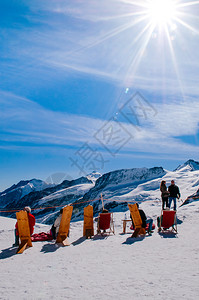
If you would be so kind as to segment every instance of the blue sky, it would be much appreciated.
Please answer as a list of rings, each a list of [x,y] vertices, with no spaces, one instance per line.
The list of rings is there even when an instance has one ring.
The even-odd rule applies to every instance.
[[[1,177],[0,191],[22,179],[40,178],[44,180],[57,174],[74,178],[88,173],[95,169],[102,173],[121,168],[162,166],[171,170],[190,158],[199,160],[198,126],[199,104],[198,98],[199,90],[198,80],[199,54],[198,50],[199,40],[199,1],[172,1],[176,6],[175,14],[166,16],[163,24],[151,13],[151,0],[140,1],[122,0],[80,1],[54,0],[42,1],[16,0],[0,1],[0,156]]]

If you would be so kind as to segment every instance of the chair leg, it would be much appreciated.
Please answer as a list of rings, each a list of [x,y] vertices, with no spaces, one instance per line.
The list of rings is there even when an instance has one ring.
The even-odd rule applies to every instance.
[[[115,233],[114,226],[113,217],[111,219],[110,228],[110,232],[111,230],[114,235]],[[112,227],[112,228],[111,229],[111,227]]]
[[[23,253],[26,248],[28,244],[28,240],[22,240],[21,243],[18,248],[16,253],[19,254]]]
[[[134,232],[131,237],[133,238],[138,236],[140,231],[140,228],[136,228],[134,231]]]

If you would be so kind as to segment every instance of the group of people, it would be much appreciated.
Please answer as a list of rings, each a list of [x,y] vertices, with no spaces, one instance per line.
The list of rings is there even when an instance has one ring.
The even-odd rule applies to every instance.
[[[166,181],[164,180],[163,179],[160,185],[160,187],[162,202],[162,209],[169,208],[169,210],[173,201],[174,205],[174,209],[176,212],[177,204],[176,206],[177,198],[178,200],[180,198],[180,194],[179,187],[176,185],[174,180],[171,180],[171,184],[168,188],[168,190],[167,191]]]
[[[176,212],[176,206],[177,198],[179,199],[180,198],[180,194],[179,187],[176,185],[174,180],[171,180],[171,185],[170,185],[167,190],[166,181],[162,180],[160,187],[162,202],[162,209],[170,209],[173,200],[174,205],[174,209]],[[142,227],[145,229],[148,223],[148,233],[150,234],[152,233],[153,219],[151,218],[147,218],[143,210],[139,208],[138,202],[137,204],[136,202],[142,221]],[[53,224],[51,228],[51,232],[53,239],[57,239],[56,238],[58,234],[63,211],[63,207],[60,211],[60,213]],[[31,209],[28,205],[23,210],[27,212],[28,216],[30,231],[30,235],[32,235],[34,230],[35,222],[35,218],[31,213]],[[18,246],[19,244],[19,238],[18,225],[16,222],[15,229],[15,242],[12,246]],[[103,209],[102,213],[107,213],[108,211],[109,210]],[[132,224],[134,227],[133,221],[132,219]]]
[[[51,228],[50,233],[51,234],[53,239],[56,239],[57,236],[59,231],[59,228],[62,216],[63,211],[63,207],[60,211],[60,213],[54,222]],[[32,235],[34,231],[35,222],[35,218],[31,213],[31,208],[28,206],[27,205],[24,209],[25,212],[26,210],[28,217],[30,231],[30,235]],[[15,228],[15,244],[14,242],[13,246],[19,246],[19,237],[18,224],[16,221]]]

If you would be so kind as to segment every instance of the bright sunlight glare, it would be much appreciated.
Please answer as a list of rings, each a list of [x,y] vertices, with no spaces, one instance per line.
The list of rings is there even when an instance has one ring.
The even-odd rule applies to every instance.
[[[150,20],[153,24],[155,26],[160,25],[158,26],[169,24],[175,17],[177,13],[176,5],[174,0],[152,0],[147,3],[148,11],[148,15]]]

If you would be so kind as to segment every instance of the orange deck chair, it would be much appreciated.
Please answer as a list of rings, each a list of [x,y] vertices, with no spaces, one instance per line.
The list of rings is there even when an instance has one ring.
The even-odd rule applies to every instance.
[[[17,220],[18,226],[19,235],[21,243],[20,244],[17,250],[17,254],[19,253],[23,253],[23,252],[26,248],[27,247],[32,247],[32,245],[30,233],[30,229],[29,224],[28,215],[26,211],[20,211],[16,213]]]
[[[88,206],[84,208],[84,217],[83,232],[83,236],[85,236],[87,238],[94,236],[94,232],[93,219],[93,207],[90,205],[88,205]]]
[[[129,209],[131,214],[131,218],[132,217],[135,229],[133,235],[132,233],[132,237],[136,237],[140,235],[145,235],[146,233],[145,227],[144,229],[142,226],[142,221],[137,204],[128,204]]]
[[[114,230],[113,213],[100,213],[98,219],[97,233],[99,234],[99,233],[103,234],[106,230],[110,229],[107,233],[111,234],[109,233],[113,232],[111,233],[115,234]]]
[[[57,236],[56,243],[60,243],[64,246],[69,246],[70,244],[69,239],[68,241],[68,236],[70,225],[71,218],[73,209],[73,206],[69,205],[65,207],[64,206],[62,216],[60,224],[59,231]]]
[[[159,221],[159,225],[158,232],[170,230],[171,227],[171,230],[176,232],[177,234],[177,226],[176,211],[170,210],[163,210],[161,214],[160,220]]]

